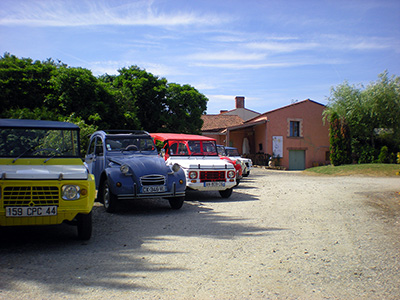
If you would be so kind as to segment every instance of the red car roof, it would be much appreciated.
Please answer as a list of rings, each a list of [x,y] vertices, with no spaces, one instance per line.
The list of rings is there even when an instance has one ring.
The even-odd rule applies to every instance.
[[[216,139],[204,136],[198,135],[187,134],[167,133],[150,133],[151,136],[156,139],[161,141],[172,140],[187,140],[206,141],[216,141]]]

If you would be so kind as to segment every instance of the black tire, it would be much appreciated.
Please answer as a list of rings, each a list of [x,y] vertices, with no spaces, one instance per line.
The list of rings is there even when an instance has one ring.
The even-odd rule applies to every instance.
[[[78,214],[76,218],[77,218],[77,226],[78,238],[81,240],[88,240],[91,238],[92,232],[92,212],[88,213],[90,214]]]
[[[219,191],[220,194],[222,198],[229,198],[231,196],[233,189],[234,188],[229,188],[231,189],[222,190],[224,191]]]
[[[117,202],[117,198],[111,191],[109,187],[109,183],[108,180],[105,180],[102,185],[102,196],[103,204],[105,209],[108,213],[112,213],[116,211],[118,203]]]
[[[171,208],[176,210],[180,209],[183,205],[185,197],[176,197],[174,198],[169,198],[168,200],[170,204]]]

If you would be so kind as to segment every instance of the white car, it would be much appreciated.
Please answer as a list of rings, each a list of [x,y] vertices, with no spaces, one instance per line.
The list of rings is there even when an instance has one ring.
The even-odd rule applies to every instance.
[[[251,170],[253,166],[252,160],[248,158],[245,158],[241,157],[239,153],[237,148],[233,147],[229,147],[218,145],[218,152],[220,155],[224,155],[228,157],[234,161],[239,161],[242,167],[242,176],[245,177],[249,176]]]
[[[226,160],[222,160],[217,153],[216,140],[205,136],[184,134],[164,133],[152,133],[151,135],[154,139],[156,143],[163,142],[162,154],[168,165],[179,164],[186,174],[186,188],[201,191],[219,191],[221,197],[226,198],[230,197],[234,186],[236,186],[236,173],[234,165]]]

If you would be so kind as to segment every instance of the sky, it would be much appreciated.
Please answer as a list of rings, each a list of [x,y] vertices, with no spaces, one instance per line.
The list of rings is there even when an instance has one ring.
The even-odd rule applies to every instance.
[[[244,96],[246,109],[262,113],[302,100],[310,99],[323,104],[327,104],[333,88],[345,82],[359,86],[365,86],[378,80],[378,74],[388,71],[389,75],[400,76],[400,0],[336,0],[332,1],[272,0],[53,0],[0,0],[0,56],[9,53],[18,57],[42,61],[49,59],[62,62],[71,67],[81,67],[91,70],[94,76],[118,74],[119,69],[135,65],[161,78],[166,78],[169,83],[189,84],[208,98],[207,114],[217,114],[222,110],[231,110],[235,108],[235,96]]]

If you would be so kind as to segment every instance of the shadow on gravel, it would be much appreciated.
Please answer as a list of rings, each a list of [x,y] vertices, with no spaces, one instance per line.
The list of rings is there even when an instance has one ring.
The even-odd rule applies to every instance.
[[[257,188],[245,186],[241,187],[240,186],[234,188],[232,195],[228,198],[222,198],[218,191],[209,192],[191,191],[187,191],[185,201],[189,201],[210,202],[233,202],[254,201],[258,201],[259,198],[253,195],[245,194],[240,191],[249,190],[255,189]]]
[[[227,199],[221,198],[218,192],[200,196],[195,194],[189,197],[190,201],[186,201],[180,210],[172,210],[165,199],[149,199],[123,202],[118,213],[114,214],[106,213],[102,205],[96,203],[93,209],[93,234],[91,240],[83,242],[76,239],[76,227],[67,225],[36,227],[18,227],[0,228],[0,295],[11,291],[30,293],[22,288],[25,282],[39,287],[44,286],[51,292],[60,293],[75,296],[82,294],[82,290],[94,292],[98,290],[109,289],[123,291],[133,291],[139,289],[153,289],[143,284],[144,274],[155,272],[184,272],[185,269],[175,268],[168,257],[182,253],[178,250],[170,252],[164,251],[158,243],[181,237],[203,237],[219,239],[231,239],[238,236],[261,235],[268,235],[284,229],[278,228],[265,228],[247,225],[244,219],[227,217],[205,206],[201,202],[210,202],[259,201],[256,197],[235,190],[231,197]],[[158,265],[148,259],[154,256],[165,256],[165,263]]]

